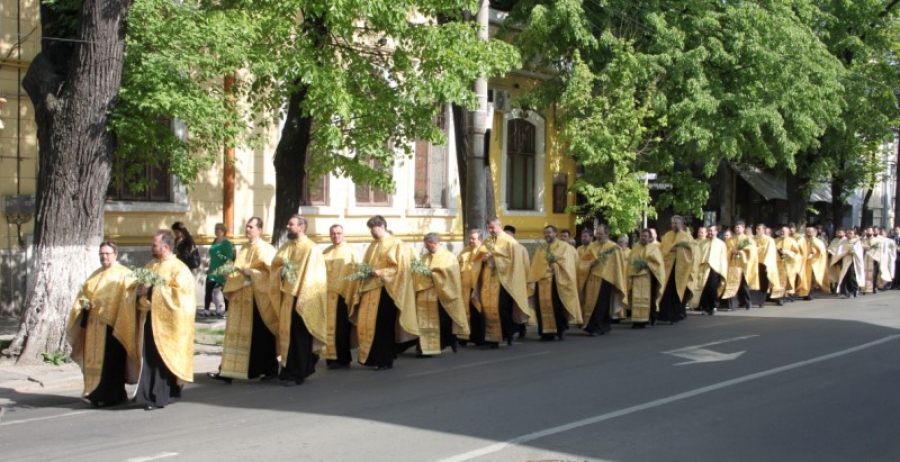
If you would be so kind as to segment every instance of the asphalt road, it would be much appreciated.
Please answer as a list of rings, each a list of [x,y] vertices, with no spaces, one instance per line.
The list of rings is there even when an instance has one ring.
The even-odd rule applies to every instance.
[[[270,382],[235,382],[232,386],[206,379],[204,370],[197,370],[197,381],[185,390],[185,399],[162,410],[147,412],[132,406],[96,411],[68,396],[34,397],[31,406],[12,407],[0,423],[0,453],[6,461],[48,460],[137,461],[163,460],[462,461],[574,461],[579,460],[661,461],[899,461],[900,450],[900,290],[850,300],[824,299],[713,316],[692,315],[683,323],[632,331],[627,324],[616,326],[610,336],[590,338],[573,331],[563,342],[539,343],[533,333],[511,347],[488,351],[466,348],[431,359],[400,358],[392,371],[375,372],[361,367],[336,371],[321,369],[302,387],[284,388]]]

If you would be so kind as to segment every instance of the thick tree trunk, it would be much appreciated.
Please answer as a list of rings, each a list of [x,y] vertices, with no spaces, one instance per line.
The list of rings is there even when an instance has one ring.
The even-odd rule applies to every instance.
[[[809,179],[800,177],[789,172],[786,178],[788,209],[788,220],[797,224],[798,228],[807,221],[806,219],[809,202],[809,187],[810,183]]]
[[[832,174],[831,191],[832,195],[831,212],[831,216],[834,222],[835,226],[844,226],[843,222],[845,206],[843,199],[841,198],[843,191],[843,181],[840,175]]]
[[[132,4],[131,0],[84,0],[75,42],[43,41],[43,51],[36,56],[22,83],[34,106],[40,152],[37,188],[34,253],[34,272],[19,330],[7,351],[21,362],[32,362],[41,359],[41,353],[67,350],[64,333],[66,317],[79,285],[89,274],[97,247],[103,236],[103,210],[116,140],[107,126],[120,87],[125,39],[125,19]],[[59,18],[42,8],[42,21],[45,33],[51,36]]]
[[[468,136],[468,112],[465,107],[458,105],[451,105],[454,124],[454,135],[456,150],[456,156],[459,181],[459,192],[463,227],[469,227],[470,226],[466,218],[466,213],[468,201],[467,193],[467,175],[468,161],[467,163],[469,145]],[[464,236],[468,233],[469,229],[463,229]]]
[[[272,225],[272,244],[278,246],[284,238],[286,233],[285,226],[291,215],[298,213],[299,208],[302,204],[304,182],[308,181],[305,166],[311,131],[311,118],[302,116],[302,106],[306,98],[307,91],[305,87],[294,92],[290,95],[287,116],[274,157],[274,164],[276,175],[276,190],[275,213]]]

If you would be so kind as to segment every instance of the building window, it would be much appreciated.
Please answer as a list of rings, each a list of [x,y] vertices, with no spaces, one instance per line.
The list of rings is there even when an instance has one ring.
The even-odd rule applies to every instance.
[[[415,147],[415,171],[414,196],[416,208],[447,208],[447,147],[432,144],[426,141],[417,141]],[[440,130],[446,134],[446,117],[443,113],[434,120]]]
[[[507,141],[507,175],[506,182],[507,188],[506,197],[509,210],[535,210],[536,150],[536,127],[524,119],[515,119],[508,122]]]
[[[326,206],[328,201],[328,181],[329,175],[325,175],[313,182],[309,181],[311,177],[306,172],[303,187],[301,205],[306,206]],[[309,156],[307,156],[306,164],[309,165]]]
[[[387,192],[367,184],[363,184],[356,184],[355,191],[356,205],[361,206],[382,206],[387,207],[391,205],[390,200],[390,196]],[[383,163],[374,159],[370,161],[370,165],[373,169],[380,170],[384,168]]]
[[[163,202],[172,202],[172,185],[168,162],[164,163],[158,167],[133,163],[128,164],[117,161],[114,166],[114,170],[107,193],[107,200],[118,201]],[[125,181],[126,176],[135,180],[129,183]]]

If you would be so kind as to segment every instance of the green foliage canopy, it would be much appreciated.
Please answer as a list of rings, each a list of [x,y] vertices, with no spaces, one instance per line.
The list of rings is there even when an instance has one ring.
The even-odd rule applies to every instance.
[[[699,214],[709,195],[708,185],[690,172],[698,166],[708,178],[723,160],[747,162],[770,167],[796,168],[795,154],[818,146],[825,129],[840,122],[847,71],[820,38],[819,22],[826,14],[813,2],[800,0],[743,2],[592,0],[523,0],[515,6],[509,22],[524,25],[516,40],[527,62],[557,70],[554,78],[521,100],[522,104],[541,107],[557,104],[564,115],[564,142],[586,171],[572,188],[587,197],[587,213],[601,210],[616,233],[630,230],[646,208],[652,216],[655,210],[638,176],[643,172],[658,172],[661,180],[673,183],[674,190],[663,195],[663,204],[678,212]]]
[[[411,155],[411,140],[446,141],[434,122],[443,104],[475,105],[472,83],[476,77],[500,75],[519,65],[519,54],[513,46],[499,41],[479,41],[475,24],[461,20],[463,11],[476,7],[471,0],[362,0],[210,1],[175,3],[170,0],[136,0],[128,26],[126,70],[114,127],[120,142],[119,155],[124,159],[157,165],[167,160],[174,174],[188,183],[219,155],[223,142],[253,145],[257,140],[249,135],[254,129],[270,127],[283,120],[289,95],[302,90],[305,94],[302,112],[314,121],[307,168],[313,179],[330,172],[392,191],[391,167],[400,154]],[[184,121],[190,135],[182,140],[158,122],[162,115]],[[231,94],[223,92],[222,77],[237,72],[238,79]],[[451,19],[437,24],[438,17]]]

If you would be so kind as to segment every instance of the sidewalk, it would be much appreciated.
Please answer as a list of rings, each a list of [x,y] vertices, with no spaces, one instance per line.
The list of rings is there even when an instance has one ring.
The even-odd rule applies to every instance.
[[[11,358],[0,358],[0,406],[6,405],[11,401],[16,401],[15,395],[19,393],[48,393],[78,396],[83,384],[81,370],[74,362],[68,362],[58,366],[47,363],[27,365],[15,365]],[[197,334],[195,338],[195,374],[217,369],[220,361],[221,346],[216,344],[221,337],[207,332],[225,329],[225,319],[198,317],[196,321]],[[0,343],[5,343],[13,338],[18,329],[19,318],[0,317]]]

